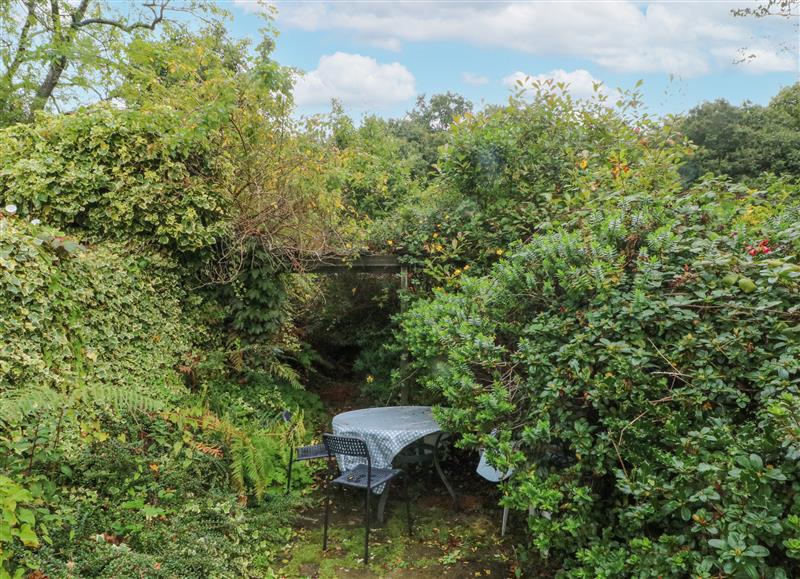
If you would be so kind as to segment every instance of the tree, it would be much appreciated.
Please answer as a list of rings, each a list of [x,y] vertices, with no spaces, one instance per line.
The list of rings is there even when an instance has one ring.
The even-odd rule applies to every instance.
[[[424,94],[418,96],[416,106],[408,114],[409,120],[433,132],[445,131],[453,124],[454,120],[472,112],[473,106],[472,102],[458,94],[449,91],[446,93],[434,95],[427,100]]]
[[[411,143],[417,148],[421,162],[415,170],[415,177],[426,178],[438,160],[439,152],[439,147],[445,143],[447,131],[456,119],[460,118],[473,111],[473,103],[457,93],[449,92],[434,95],[427,99],[425,94],[418,96],[416,106],[402,119],[390,121],[390,125],[394,133],[399,137]]]
[[[739,17],[750,17],[757,18],[774,17],[781,18],[792,21],[796,32],[794,36],[793,40],[783,42],[779,44],[779,50],[795,54],[797,51],[797,32],[800,32],[800,0],[766,0],[766,2],[755,6],[735,9],[731,11],[734,16]],[[740,51],[740,57],[737,62],[745,62],[756,58],[756,54],[748,53],[747,47],[743,47]]]
[[[93,98],[106,100],[112,93],[124,61],[120,57],[126,44],[134,39],[147,37],[169,22],[179,26],[174,17],[176,13],[223,14],[204,0],[144,0],[116,5],[100,0],[13,0],[0,6],[0,123],[7,124],[30,118],[34,113],[49,106],[60,111],[66,106]]]
[[[795,17],[800,16],[800,0],[767,0],[765,3],[752,7],[739,8],[732,11],[735,16],[744,17],[749,16],[759,18],[771,16],[775,16],[788,19]]]
[[[722,99],[704,103],[691,110],[681,124],[682,130],[698,147],[693,157],[681,169],[684,179],[690,182],[709,172],[727,175],[737,180],[752,181],[767,172],[792,176],[800,175],[800,96],[800,83],[783,89],[766,107],[745,103],[740,106],[733,105]]]

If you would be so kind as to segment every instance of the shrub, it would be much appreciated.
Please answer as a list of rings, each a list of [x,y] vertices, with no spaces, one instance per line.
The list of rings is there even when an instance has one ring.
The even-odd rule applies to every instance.
[[[525,240],[558,224],[564,215],[580,209],[609,185],[626,190],[636,186],[640,192],[662,191],[676,183],[671,177],[687,148],[669,122],[656,122],[638,110],[640,99],[636,92],[620,95],[616,108],[609,106],[606,94],[599,90],[592,100],[576,101],[561,87],[550,82],[521,86],[507,106],[466,115],[452,126],[438,162],[440,177],[429,190],[398,211],[396,230],[389,233],[408,261],[421,269],[414,283],[424,286],[457,287],[461,273],[484,272],[503,255],[510,243]]]
[[[800,268],[796,263],[800,242],[798,190],[779,182],[760,192],[711,180],[681,195],[603,187],[603,196],[546,233],[535,235],[484,277],[464,278],[460,292],[440,291],[431,299],[420,302],[402,318],[403,338],[425,385],[442,396],[444,428],[465,433],[464,445],[485,446],[497,467],[515,469],[502,503],[528,514],[528,548],[560,565],[562,575],[578,577],[737,576],[797,576],[800,472],[797,467],[797,410],[800,381]]]
[[[209,381],[229,378],[223,368],[204,369],[203,384],[193,384],[188,374],[196,342],[209,342],[209,330],[193,313],[193,299],[185,295],[171,259],[110,242],[88,247],[55,230],[7,214],[0,216],[0,304],[4,313],[0,329],[0,506],[8,526],[0,531],[0,577],[24,575],[26,567],[58,578],[74,568],[73,576],[119,576],[124,568],[141,570],[145,576],[173,576],[184,565],[187,577],[224,577],[263,576],[272,550],[285,534],[286,507],[269,508],[262,503],[270,487],[284,489],[287,437],[303,437],[302,412],[288,425],[278,418],[286,403],[274,380],[246,387]],[[225,353],[203,353],[209,367]],[[210,385],[214,395],[201,394]]]
[[[227,227],[223,219],[230,203],[224,194],[223,178],[228,170],[224,156],[215,156],[213,140],[203,133],[182,125],[178,116],[165,111],[116,110],[109,107],[95,107],[71,115],[43,116],[33,125],[16,125],[0,131],[0,201],[17,205],[22,216],[40,219],[48,224],[75,234],[86,241],[135,239],[171,250],[190,251],[209,246],[217,240]]]
[[[0,349],[0,392],[8,393],[17,389],[49,388],[66,396],[80,388],[104,389],[110,395],[124,396],[137,392],[164,399],[181,393],[184,385],[175,367],[182,354],[190,349],[190,326],[181,309],[182,292],[167,260],[145,253],[133,254],[113,245],[89,248],[49,227],[30,224],[14,217],[0,218],[0,305],[4,311]]]

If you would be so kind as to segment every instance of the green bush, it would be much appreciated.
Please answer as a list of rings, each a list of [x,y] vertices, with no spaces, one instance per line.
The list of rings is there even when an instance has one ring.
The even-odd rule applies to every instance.
[[[183,382],[175,367],[182,354],[190,349],[191,324],[181,309],[182,291],[177,277],[169,273],[170,262],[151,254],[126,252],[122,247],[111,245],[89,248],[51,228],[27,223],[16,217],[0,218],[0,304],[4,313],[0,339],[0,393],[7,394],[18,389],[51,389],[65,396],[83,389],[103,390],[110,396],[140,394],[165,399],[183,393]]]
[[[139,569],[147,576],[176,576],[176,569],[185,567],[184,577],[263,577],[272,553],[286,533],[287,507],[265,505],[267,490],[284,489],[287,439],[303,437],[302,412],[288,425],[278,417],[286,405],[279,381],[258,375],[250,387],[233,383],[225,366],[226,352],[196,350],[197,343],[212,343],[214,334],[201,320],[203,299],[185,295],[172,259],[112,242],[85,246],[53,229],[9,215],[0,216],[0,301],[4,314],[0,329],[0,503],[7,526],[0,530],[0,577],[23,576],[27,569],[44,571],[51,576],[118,576],[126,569]],[[191,366],[202,358],[202,369]]]
[[[228,170],[224,156],[215,154],[213,139],[203,132],[181,124],[179,117],[168,110],[144,112],[98,107],[66,115],[40,117],[36,124],[16,125],[0,131],[0,203],[17,205],[21,216],[40,219],[47,224],[76,234],[85,241],[138,239],[155,246],[180,251],[193,251],[213,244],[227,228],[223,218],[229,209],[223,180]]]
[[[695,153],[681,166],[681,172],[687,181],[694,181],[706,173],[722,175],[750,184],[755,183],[766,173],[796,177],[800,171],[800,82],[782,89],[765,107],[746,102],[739,106],[733,105],[722,99],[711,102],[705,102],[691,110],[679,123],[680,128],[697,147]]]
[[[639,96],[636,92],[621,95],[616,107],[611,107],[602,91],[586,101],[575,101],[559,86],[549,82],[537,85],[534,91],[521,89],[505,107],[495,107],[476,114],[467,114],[452,125],[438,162],[439,177],[424,195],[416,196],[398,211],[396,224],[389,224],[388,234],[405,255],[404,259],[420,269],[414,283],[423,287],[456,287],[462,273],[484,272],[503,255],[510,243],[524,240],[553,226],[567,212],[579,210],[609,184],[624,189],[636,186],[641,192],[662,190],[687,149],[669,121],[657,123],[639,111]]]
[[[465,445],[485,446],[497,467],[517,470],[505,489],[504,504],[527,514],[529,550],[556,563],[565,577],[797,576],[800,471],[797,466],[800,369],[800,239],[798,190],[779,181],[761,191],[709,180],[682,194],[641,192],[636,188],[602,187],[596,202],[518,246],[485,277],[464,278],[460,291],[438,291],[432,299],[421,301],[402,318],[403,339],[426,386],[442,396],[444,428],[465,433]]]

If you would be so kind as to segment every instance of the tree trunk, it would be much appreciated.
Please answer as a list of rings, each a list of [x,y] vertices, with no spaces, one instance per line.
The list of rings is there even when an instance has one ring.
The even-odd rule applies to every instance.
[[[31,107],[31,113],[42,110],[51,96],[68,64],[67,56],[63,54],[51,61],[47,74],[45,78],[38,89]],[[86,13],[91,0],[81,0],[81,2],[72,14],[70,26],[66,34],[61,38],[55,38],[53,42],[63,45],[68,45],[74,41],[79,25]],[[60,18],[57,9],[57,0],[54,0],[53,5],[52,14],[54,21]]]
[[[27,51],[29,40],[29,31],[35,20],[35,15],[34,10],[35,4],[35,0],[27,0],[25,4],[27,12],[27,16],[24,24],[21,30],[14,58],[7,70],[5,75],[8,85],[11,86],[13,82],[13,78],[24,59],[25,53]]]

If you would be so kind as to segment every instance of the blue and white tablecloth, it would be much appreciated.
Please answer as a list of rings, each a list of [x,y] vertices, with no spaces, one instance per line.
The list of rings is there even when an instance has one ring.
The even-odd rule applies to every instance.
[[[440,432],[441,428],[433,417],[431,407],[425,406],[396,406],[355,410],[336,415],[332,421],[333,434],[341,436],[355,437],[365,441],[369,450],[372,466],[378,468],[391,468],[393,460],[406,446],[429,435]],[[337,456],[338,467],[344,472],[364,463],[364,459],[356,457]],[[375,488],[376,492],[381,493],[383,488]]]

